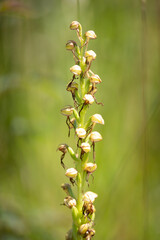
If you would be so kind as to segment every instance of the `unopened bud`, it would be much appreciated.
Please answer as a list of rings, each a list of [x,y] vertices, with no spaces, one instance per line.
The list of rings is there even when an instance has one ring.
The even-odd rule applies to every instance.
[[[66,50],[70,50],[70,51],[74,50],[76,45],[77,45],[75,41],[71,40],[69,40],[66,44]]]
[[[73,74],[78,75],[80,75],[82,71],[80,66],[79,65],[75,65],[71,67],[70,70]]]
[[[86,57],[88,62],[93,61],[91,60],[95,60],[96,56],[96,53],[92,50],[90,50],[85,53],[85,57]]]
[[[91,83],[93,83],[97,84],[102,82],[102,81],[98,75],[96,74],[94,74],[89,77],[91,78],[89,78]]]
[[[64,205],[65,205],[69,208],[73,208],[71,207],[76,206],[76,200],[70,196],[67,196],[64,200]]]
[[[76,177],[78,173],[78,171],[74,168],[69,168],[68,170],[67,168],[65,175],[70,178],[76,178]]]
[[[82,150],[86,153],[90,152],[91,148],[89,143],[84,143],[86,142],[82,143],[80,147],[81,147]]]
[[[91,226],[87,223],[83,224],[79,227],[79,233],[82,235],[84,235],[89,228]]]
[[[94,133],[93,131],[90,135],[90,138],[92,142],[97,142],[102,140],[102,137],[100,133],[96,131]]]
[[[86,133],[86,132],[84,128],[77,128],[76,131],[76,133],[78,137],[83,139],[84,137],[85,139]]]
[[[97,37],[94,31],[92,30],[90,30],[86,32],[85,35],[87,38],[92,39],[96,39]]]
[[[104,120],[100,114],[94,114],[93,116],[92,114],[91,121],[94,123],[98,123],[104,125]]]
[[[67,153],[67,146],[68,148],[67,144],[60,144],[57,149],[58,150],[62,152],[63,153]]]
[[[90,94],[85,94],[83,98],[83,100],[84,100],[86,104],[92,104],[94,101],[94,99],[92,95]]]
[[[73,109],[75,109],[71,106],[68,106],[64,107],[62,110],[61,108],[61,113],[65,116],[71,116],[73,113]]]
[[[70,23],[70,28],[71,30],[75,30],[79,28],[80,23],[77,21],[72,21],[71,25]]]
[[[83,201],[89,203],[93,203],[98,196],[96,193],[89,191],[87,192],[83,195]]]
[[[93,173],[97,168],[97,164],[93,163],[86,163],[84,169],[86,171],[89,173]]]

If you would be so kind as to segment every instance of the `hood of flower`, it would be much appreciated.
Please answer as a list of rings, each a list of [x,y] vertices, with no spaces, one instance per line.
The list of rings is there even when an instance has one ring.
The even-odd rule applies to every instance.
[[[100,133],[96,131],[95,131],[90,134],[90,138],[92,142],[97,142],[102,140],[102,137]]]
[[[90,76],[90,82],[97,84],[102,82],[102,80],[100,78],[97,74],[94,74]]]
[[[83,98],[83,99],[86,103],[91,104],[94,102],[94,99],[92,95],[90,94],[85,94]]]
[[[86,50],[85,56],[86,58],[90,58],[94,60],[96,57],[96,53],[92,50],[88,50],[87,52]]]
[[[78,21],[72,21],[71,25],[70,23],[70,28],[71,30],[75,30],[78,29],[78,28],[80,24]]]
[[[91,121],[97,123],[104,125],[104,120],[100,114],[95,114],[91,117]]]
[[[91,203],[89,202],[93,203],[98,196],[96,193],[90,191],[86,192],[83,196],[84,203],[85,202]]]
[[[80,66],[79,65],[75,65],[71,67],[70,70],[73,74],[78,75],[80,75],[82,71]]]
[[[83,128],[77,128],[76,131],[77,136],[80,138],[85,138],[86,134],[86,130]]]
[[[67,168],[65,175],[70,178],[75,178],[77,176],[78,172],[75,168],[69,168],[68,170]]]
[[[97,164],[93,163],[86,163],[85,166],[84,170],[90,173],[94,172],[97,168]]]
[[[85,33],[86,37],[90,38],[91,39],[96,39],[97,37],[94,31],[92,30],[90,30]]]
[[[73,113],[73,109],[75,109],[71,106],[68,106],[64,107],[62,110],[61,108],[61,113],[66,116],[71,116]]]
[[[86,152],[90,152],[91,148],[89,143],[85,143],[85,142],[81,144],[81,148],[84,152],[88,153]]]

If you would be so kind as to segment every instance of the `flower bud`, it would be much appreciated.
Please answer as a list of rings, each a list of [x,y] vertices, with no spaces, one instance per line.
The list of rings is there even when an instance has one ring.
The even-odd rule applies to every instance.
[[[76,177],[78,173],[78,171],[74,168],[70,168],[66,170],[65,176],[66,176],[70,178],[76,178]]]
[[[70,196],[67,196],[64,200],[64,205],[65,205],[69,208],[73,208],[71,207],[76,206],[76,200]]]
[[[90,227],[89,223],[84,223],[86,224],[82,224],[79,228],[79,233],[82,235],[84,235],[89,228]]]
[[[93,203],[98,196],[96,193],[89,191],[87,192],[83,195],[83,201],[86,203]]]
[[[92,142],[97,142],[102,140],[102,137],[100,133],[96,131],[94,133],[93,131],[90,135],[90,138]]]
[[[96,39],[97,37],[94,31],[92,30],[90,30],[86,32],[85,35],[87,38],[92,39]]]
[[[83,98],[83,100],[84,100],[86,104],[92,104],[94,101],[94,99],[92,95],[90,94],[85,94]]]
[[[78,75],[80,75],[82,71],[80,66],[79,65],[75,65],[71,67],[70,70],[73,74]]]
[[[61,113],[65,116],[71,116],[73,113],[73,109],[75,109],[71,106],[68,106],[64,107],[62,110],[61,108]]]
[[[63,153],[67,153],[67,146],[68,148],[67,144],[61,144],[59,145],[57,150],[61,151]]]
[[[86,57],[88,62],[93,61],[91,60],[95,60],[96,56],[96,53],[92,50],[90,50],[85,53],[85,57]]]
[[[75,41],[71,40],[69,40],[66,44],[66,50],[70,50],[70,51],[74,50],[76,45],[77,45]]]
[[[75,30],[79,28],[80,23],[77,21],[72,21],[71,25],[70,23],[70,28],[71,30]]]
[[[104,120],[100,114],[94,114],[93,116],[92,114],[91,121],[94,123],[98,123],[104,125]]]
[[[76,133],[78,137],[83,139],[84,137],[85,139],[86,133],[86,132],[84,128],[77,128],[76,131]]]
[[[102,82],[102,81],[98,75],[96,74],[94,74],[89,77],[91,78],[89,78],[91,83],[93,83],[97,84]]]
[[[86,163],[84,169],[86,171],[89,173],[93,173],[97,168],[97,164],[93,163]]]
[[[73,91],[78,90],[78,84],[75,82],[73,82],[67,86],[66,90],[71,92],[75,92]]]
[[[90,152],[91,148],[89,143],[84,143],[86,142],[82,143],[80,147],[81,147],[82,150],[86,153]]]

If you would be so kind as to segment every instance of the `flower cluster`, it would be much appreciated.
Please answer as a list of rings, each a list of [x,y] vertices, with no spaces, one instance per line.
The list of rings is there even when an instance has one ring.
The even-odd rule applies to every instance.
[[[66,183],[61,186],[67,195],[64,200],[63,205],[72,210],[72,217],[73,221],[72,228],[66,235],[66,240],[75,240],[85,238],[83,239],[90,240],[95,234],[94,226],[95,212],[96,210],[94,205],[94,201],[99,196],[95,193],[90,191],[85,192],[86,185],[89,185],[89,176],[92,175],[97,168],[97,164],[95,162],[95,144],[103,139],[100,133],[94,130],[96,124],[104,124],[104,120],[100,114],[94,114],[85,122],[85,114],[89,107],[94,103],[103,105],[102,103],[98,103],[95,97],[95,93],[97,92],[97,85],[102,82],[99,76],[90,70],[92,63],[96,58],[96,53],[92,50],[88,50],[88,44],[91,39],[96,39],[97,37],[94,31],[90,30],[83,35],[82,34],[82,27],[80,23],[74,20],[70,25],[70,29],[76,31],[80,43],[80,47],[74,40],[69,40],[66,44],[66,49],[72,52],[75,63],[70,69],[73,77],[67,85],[66,90],[70,92],[73,99],[73,106],[67,105],[61,110],[62,115],[66,116],[66,122],[68,129],[68,137],[72,129],[77,137],[75,152],[68,144],[59,144],[58,150],[62,153],[61,158],[61,164],[65,171],[65,176],[69,179],[71,184]],[[63,159],[67,153],[69,153],[74,163],[75,167],[66,169]],[[76,195],[72,190],[72,185],[77,188]],[[93,155],[89,156],[92,150]]]

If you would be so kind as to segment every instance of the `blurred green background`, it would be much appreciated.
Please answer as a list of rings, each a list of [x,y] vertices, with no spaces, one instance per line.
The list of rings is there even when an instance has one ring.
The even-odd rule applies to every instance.
[[[60,153],[55,151],[59,143],[68,143],[75,149],[75,140],[73,134],[68,140],[65,119],[60,113],[60,109],[67,104],[72,104],[71,95],[64,90],[71,77],[69,69],[74,63],[71,54],[65,50],[65,44],[67,40],[72,39],[77,40],[75,31],[69,31],[69,25],[73,20],[77,20],[77,0],[0,0],[0,7],[0,240],[59,240],[64,239],[65,232],[71,228],[71,215],[70,210],[60,205],[65,195],[60,187],[61,183],[65,182],[64,171],[60,165]],[[98,168],[94,175],[95,179],[94,184],[90,183],[90,189],[98,193],[99,197],[96,201],[96,235],[94,239],[115,240],[160,240],[160,141],[159,136],[160,122],[160,4],[158,0],[147,1],[146,8],[147,24],[142,19],[141,2],[137,0],[98,0],[80,0],[80,21],[83,27],[83,31],[94,30],[98,36],[97,40],[90,42],[89,48],[97,52],[97,57],[92,66],[92,70],[100,76],[103,82],[98,86],[99,90],[96,95],[97,101],[103,101],[104,107],[93,105],[88,114],[101,113],[105,120],[105,125],[95,127],[103,135],[103,141],[96,145],[96,160]],[[72,160],[66,155],[65,162],[68,166],[72,166]],[[144,26],[146,31],[142,31]]]

